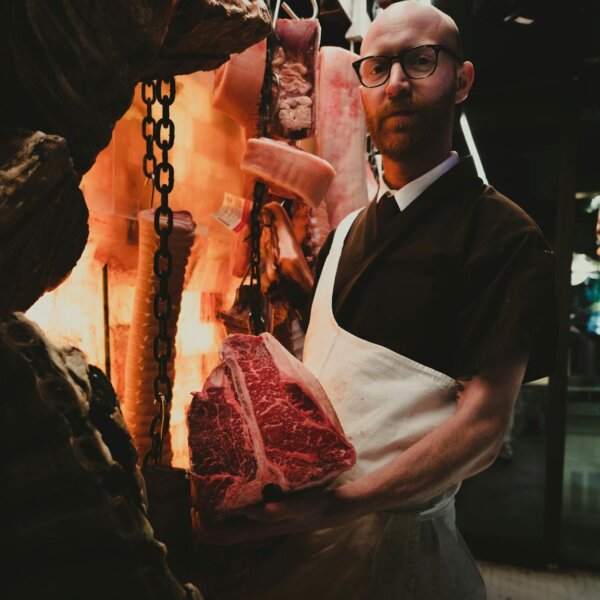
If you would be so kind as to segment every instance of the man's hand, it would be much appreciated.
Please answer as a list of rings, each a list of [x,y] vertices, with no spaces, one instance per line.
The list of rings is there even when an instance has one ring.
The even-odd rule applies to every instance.
[[[344,492],[345,485],[335,490],[314,489],[292,493],[280,502],[266,502],[249,507],[243,516],[234,517],[222,522],[217,522],[202,515],[192,507],[192,524],[197,539],[202,542],[215,545],[228,545],[291,533],[305,532],[342,525],[373,511],[373,506],[361,495],[350,496]]]

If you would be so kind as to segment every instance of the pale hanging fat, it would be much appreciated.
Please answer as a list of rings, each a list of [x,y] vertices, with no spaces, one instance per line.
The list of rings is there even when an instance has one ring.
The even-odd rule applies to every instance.
[[[324,46],[319,51],[317,122],[316,143],[318,156],[330,163],[337,173],[329,188],[323,200],[327,208],[331,228],[335,228],[345,216],[368,203],[366,157],[366,133],[365,118],[359,92],[359,82],[352,68],[352,62],[358,59],[358,55],[341,48]]]
[[[253,138],[248,140],[247,147],[241,165],[242,171],[247,175],[265,182],[269,187],[272,194],[289,199],[301,199],[310,206],[317,207],[325,195],[336,175],[336,171],[327,161],[286,143],[265,138]]]
[[[154,401],[153,384],[157,371],[157,364],[153,355],[153,342],[159,328],[153,311],[154,299],[160,283],[153,270],[155,254],[159,246],[159,238],[154,229],[154,208],[140,211],[138,218],[139,228],[139,258],[132,318],[127,351],[124,400],[122,406],[124,416],[140,458],[144,457],[152,444],[149,433],[152,420],[158,411]],[[186,267],[194,240],[196,225],[188,211],[175,211],[173,215],[173,229],[169,237],[169,249],[172,256],[172,272],[169,278],[168,290],[171,297],[172,311],[169,321],[168,334],[172,341],[171,359],[168,364],[168,377],[174,382],[175,341]],[[163,444],[163,463],[170,464],[172,457],[170,435],[167,431]]]

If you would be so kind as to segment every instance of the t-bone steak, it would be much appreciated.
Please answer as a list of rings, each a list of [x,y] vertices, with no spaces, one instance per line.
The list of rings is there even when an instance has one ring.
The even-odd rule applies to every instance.
[[[345,437],[337,416],[318,380],[270,334],[264,333],[259,336],[231,335],[223,343],[220,354],[223,361],[209,376],[202,391],[194,394],[187,416],[190,448],[192,493],[195,507],[204,512],[231,514],[264,499],[264,491],[271,489],[286,492],[324,485],[353,466],[356,458],[354,449]]]

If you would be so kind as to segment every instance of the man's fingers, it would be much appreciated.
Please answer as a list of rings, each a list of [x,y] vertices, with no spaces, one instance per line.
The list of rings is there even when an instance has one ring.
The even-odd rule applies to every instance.
[[[321,490],[307,490],[289,494],[282,500],[278,502],[267,502],[255,505],[250,507],[245,510],[245,514],[249,519],[266,523],[276,523],[284,520],[306,518],[317,514],[325,507],[329,504],[330,500],[329,496]]]
[[[267,502],[268,503],[252,506],[245,510],[245,514],[249,519],[265,523],[275,523],[293,517],[293,513],[287,505],[281,503]]]

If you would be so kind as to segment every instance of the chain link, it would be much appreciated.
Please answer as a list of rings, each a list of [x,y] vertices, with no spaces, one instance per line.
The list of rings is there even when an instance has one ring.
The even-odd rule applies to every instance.
[[[260,283],[260,242],[262,230],[261,214],[264,200],[267,189],[267,185],[257,180],[254,187],[252,208],[250,218],[251,247],[250,260],[250,302],[249,327],[252,334],[258,335],[266,330],[263,314],[263,298]],[[275,40],[274,34],[270,34],[267,39],[265,69],[261,91],[258,115],[258,137],[267,137],[272,108],[273,87],[273,76],[271,63],[274,50]]]
[[[146,154],[144,158],[144,173],[153,180],[154,187],[160,194],[160,204],[156,209],[154,215],[154,228],[159,238],[159,246],[154,257],[153,270],[158,282],[158,289],[153,302],[153,313],[158,325],[158,332],[153,341],[153,356],[157,364],[157,374],[153,382],[153,392],[158,411],[152,421],[149,433],[151,440],[151,446],[144,458],[144,465],[151,458],[156,465],[161,463],[163,441],[169,429],[169,409],[172,398],[172,382],[168,374],[168,367],[172,356],[173,346],[169,331],[169,320],[173,312],[172,299],[168,291],[168,280],[172,272],[173,262],[168,243],[173,227],[173,212],[168,204],[169,194],[174,188],[174,168],[169,162],[168,152],[173,147],[175,136],[174,122],[170,119],[170,108],[175,98],[175,81],[173,76],[165,79],[153,81],[144,81],[142,85],[142,95],[147,107],[147,114],[142,123],[142,133],[146,142]],[[157,100],[162,108],[162,115],[157,121],[152,118],[152,105]],[[153,149],[154,143],[161,151],[161,161],[157,164]],[[148,175],[147,168],[149,162],[153,164],[152,175]],[[153,133],[148,137],[150,127]]]
[[[154,82],[151,80],[144,80],[142,83],[142,97],[143,101],[146,105],[146,115],[142,120],[142,135],[146,143],[146,152],[143,158],[143,172],[147,179],[153,179],[156,166],[156,159],[154,153],[154,140],[155,120],[152,113],[152,107],[156,100],[156,94]]]

